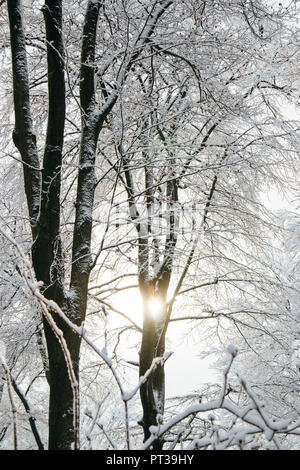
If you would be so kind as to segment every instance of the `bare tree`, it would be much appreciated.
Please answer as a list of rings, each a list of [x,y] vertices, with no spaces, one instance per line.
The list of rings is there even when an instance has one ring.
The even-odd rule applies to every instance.
[[[164,372],[166,335],[171,322],[189,319],[212,320],[218,327],[223,321],[231,321],[241,334],[260,318],[269,318],[279,305],[276,296],[281,285],[272,266],[266,260],[270,237],[278,230],[260,198],[266,184],[286,184],[293,168],[299,128],[296,120],[282,117],[281,108],[297,101],[296,81],[293,72],[297,50],[292,22],[294,9],[275,8],[262,1],[189,0],[123,1],[90,0],[84,3],[86,10],[79,15],[72,2],[46,0],[43,8],[44,24],[34,14],[34,20],[45,36],[42,40],[30,31],[30,13],[23,16],[21,0],[8,0],[15,120],[13,140],[21,156],[31,234],[29,243],[36,280],[27,285],[42,311],[49,363],[47,374],[50,390],[49,417],[49,449],[79,449],[79,361],[82,338],[110,369],[121,395],[125,410],[127,447],[131,449],[127,402],[140,391],[143,413],[144,448],[162,449],[168,430],[184,416],[162,428],[165,405],[165,381]],[[139,384],[127,395],[110,359],[90,342],[83,328],[88,306],[88,292],[92,269],[101,280],[105,266],[109,266],[109,277],[102,280],[98,299],[105,307],[123,315],[142,335],[139,362]],[[143,327],[103,299],[102,292],[118,293],[117,282],[135,275],[143,303]],[[223,408],[226,389],[222,390],[219,401],[211,404],[211,409]],[[125,224],[112,221],[113,210],[117,209]],[[185,418],[205,409],[200,406],[186,412]],[[184,312],[177,310],[180,298],[185,298]],[[195,303],[198,312],[188,310],[190,298]],[[159,308],[155,317],[152,310],[153,300]],[[97,232],[99,220],[104,222],[104,230]],[[261,422],[254,431],[260,432],[266,428]],[[96,426],[97,418],[92,417],[91,429]],[[114,272],[125,265],[126,272]],[[42,90],[33,99],[33,90]]]
[[[110,91],[103,91],[104,103],[99,107],[97,100],[95,81],[95,52],[99,12],[105,8],[105,1],[88,1],[83,28],[80,73],[81,144],[78,171],[75,221],[73,232],[72,254],[69,292],[71,296],[67,294],[63,273],[64,267],[60,229],[60,200],[62,153],[65,119],[65,53],[63,43],[63,22],[62,1],[46,1],[42,9],[45,21],[48,69],[48,121],[43,160],[41,165],[34,133],[30,106],[29,83],[26,54],[26,41],[23,23],[22,1],[7,1],[10,25],[15,112],[15,126],[13,138],[22,158],[24,171],[25,190],[32,232],[32,258],[37,279],[44,283],[44,294],[62,307],[72,321],[78,325],[84,321],[87,302],[87,287],[92,263],[90,251],[92,224],[92,216],[95,185],[95,161],[98,138],[107,117],[117,100],[121,89],[134,62],[153,33],[159,20],[172,1],[155,2],[151,7],[146,18],[141,23],[135,37],[131,39],[126,50],[121,52],[121,59]],[[64,354],[51,325],[44,319],[44,327],[47,343],[49,366],[50,401],[49,408],[49,449],[78,447],[78,416],[74,415],[74,392]],[[78,372],[80,338],[64,322],[57,318],[57,325],[63,333],[70,355],[77,382]],[[104,69],[109,66],[104,58]]]
[[[111,119],[115,156],[106,153],[106,158],[125,188],[125,199],[115,194],[113,201],[126,221],[122,208],[127,201],[129,216],[137,236],[128,231],[128,249],[118,255],[129,259],[137,266],[139,289],[143,303],[143,325],[139,364],[140,376],[144,375],[154,359],[164,354],[166,334],[170,321],[194,319],[215,319],[218,326],[223,319],[231,320],[242,337],[247,328],[256,327],[268,331],[263,323],[272,310],[282,309],[274,294],[281,285],[271,264],[267,263],[266,252],[269,240],[278,230],[271,214],[265,209],[260,192],[266,184],[287,184],[280,171],[292,167],[295,154],[295,135],[298,131],[297,121],[280,116],[281,103],[296,102],[295,90],[290,81],[291,77],[281,69],[283,51],[277,47],[278,41],[288,44],[293,35],[287,37],[282,9],[276,12],[261,2],[228,5],[223,2],[192,2],[190,11],[177,10],[173,18],[183,17],[182,26],[185,34],[170,26],[170,41],[162,45],[153,40],[149,43],[143,60],[136,63],[133,72],[137,79],[121,95],[117,111]],[[149,429],[162,419],[165,401],[164,365],[159,365],[141,388],[142,419],[145,441],[150,437]],[[190,296],[199,295],[201,313],[172,316],[175,303],[180,296]],[[161,449],[164,441],[153,440],[153,448]],[[157,303],[157,315],[152,312],[153,302]],[[126,229],[119,233],[124,241]],[[230,298],[230,302],[218,301],[225,297]],[[263,54],[258,53],[258,47],[262,48]]]

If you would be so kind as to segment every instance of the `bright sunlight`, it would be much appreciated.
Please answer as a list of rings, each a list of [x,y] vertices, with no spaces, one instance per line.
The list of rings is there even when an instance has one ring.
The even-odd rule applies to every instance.
[[[159,316],[162,311],[163,306],[162,302],[158,299],[157,298],[153,298],[148,302],[148,306],[149,310],[154,317],[155,317]]]

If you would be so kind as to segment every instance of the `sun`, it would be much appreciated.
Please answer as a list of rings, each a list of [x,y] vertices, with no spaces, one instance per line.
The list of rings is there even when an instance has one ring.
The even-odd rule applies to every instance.
[[[159,316],[162,312],[163,308],[163,304],[159,299],[155,298],[154,298],[148,301],[148,308],[151,314],[155,317]]]

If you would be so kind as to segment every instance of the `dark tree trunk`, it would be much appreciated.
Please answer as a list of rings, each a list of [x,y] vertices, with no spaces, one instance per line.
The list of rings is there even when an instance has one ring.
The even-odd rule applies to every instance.
[[[76,408],[79,404],[74,402],[74,391],[64,355],[61,346],[46,322],[44,322],[45,332],[47,342],[49,358],[49,384],[50,388],[49,407],[49,450],[66,450],[74,448],[75,441],[77,447],[79,446],[78,439],[79,428],[78,417],[76,414]],[[80,337],[71,330],[60,320],[55,318],[56,324],[63,332],[64,336],[71,358],[74,372],[78,382],[79,374],[79,365]]]
[[[32,260],[37,280],[43,281],[43,292],[46,298],[53,300],[64,309],[66,305],[63,283],[63,260],[60,236],[60,201],[61,169],[65,116],[65,91],[62,31],[62,0],[46,0],[43,9],[46,29],[48,74],[48,121],[45,150],[43,160],[43,168],[41,172],[35,137],[32,130],[32,119],[30,113],[29,83],[26,56],[25,37],[22,21],[22,5],[20,0],[7,0],[10,24],[15,108],[15,127],[13,137],[24,163],[24,181],[33,238],[32,253]],[[49,365],[49,385],[50,389],[49,408],[49,449],[69,449],[76,440],[75,436],[78,430],[74,428],[74,393],[71,383],[65,357],[57,338],[44,317],[43,322],[47,346]],[[78,370],[80,339],[58,318],[54,318],[56,325],[62,330],[73,364],[73,368],[78,379]],[[67,308],[66,313],[71,313]]]
[[[177,240],[176,225],[177,216],[175,203],[178,201],[178,195],[177,182],[174,175],[174,179],[169,181],[166,185],[166,196],[169,201],[168,228],[169,231],[165,239],[164,254],[159,270],[155,278],[151,282],[147,281],[149,277],[149,239],[147,246],[139,245],[140,250],[139,263],[140,268],[139,284],[144,306],[143,317],[143,326],[142,341],[140,355],[140,376],[143,376],[150,367],[154,359],[158,357],[163,357],[165,352],[165,337],[171,314],[171,307],[169,307],[166,300],[172,272],[172,266],[174,259],[174,252]],[[164,362],[156,366],[146,383],[142,385],[140,392],[143,411],[143,419],[144,439],[147,440],[151,434],[149,430],[149,426],[157,426],[163,417],[165,401],[165,379]],[[152,315],[149,309],[149,301],[155,297],[161,304],[161,312],[157,317]],[[156,439],[152,445],[153,449],[158,450],[162,450],[164,442],[163,439]],[[151,204],[151,194],[148,194],[148,198]],[[146,185],[148,180],[146,171]],[[156,244],[154,244],[154,249],[156,252]],[[150,232],[148,228],[149,236]]]
[[[166,9],[172,4],[174,0],[165,0],[155,5],[130,52],[124,54],[124,60],[116,78],[117,86],[112,86],[110,94],[103,84],[103,93],[104,103],[100,111],[97,103],[95,85],[95,50],[99,12],[104,0],[88,0],[83,29],[80,74],[80,99],[82,123],[80,158],[78,172],[76,208],[73,237],[70,288],[73,296],[67,296],[64,287],[64,260],[62,249],[60,226],[60,197],[62,158],[65,118],[65,98],[64,53],[62,31],[62,0],[46,0],[43,8],[46,30],[48,77],[48,120],[46,140],[42,169],[41,170],[35,137],[32,128],[32,119],[30,111],[29,80],[27,66],[25,39],[22,21],[22,0],[7,0],[10,26],[15,116],[15,128],[13,134],[13,140],[21,155],[23,163],[25,190],[32,232],[32,260],[37,280],[43,282],[43,293],[47,299],[54,300],[61,308],[72,322],[79,325],[85,320],[89,277],[93,265],[91,253],[92,215],[96,183],[95,174],[95,162],[98,138],[106,118],[117,101],[119,92],[127,77],[133,63],[137,58],[153,33],[157,22]],[[48,351],[50,396],[49,407],[49,449],[70,449],[79,444],[77,440],[79,423],[76,411],[75,381],[78,386],[79,356],[81,338],[71,330],[57,314],[52,313],[56,326],[60,329],[71,359],[71,365],[66,360],[65,353],[56,334],[45,317],[43,322]],[[75,377],[71,380],[69,367],[72,367]]]
[[[36,143],[36,138],[33,132],[32,121],[32,117],[30,111],[29,84],[25,44],[25,36],[23,28],[22,15],[22,5],[20,0],[7,0],[10,30],[10,37],[12,60],[13,84],[13,89],[15,116],[15,125],[13,133],[13,141],[20,153],[23,163],[24,183],[28,209],[32,233],[34,238],[36,234],[36,224],[40,206],[41,175],[40,166]]]
[[[160,319],[156,319],[153,315],[148,306],[152,296],[143,297],[143,326],[141,347],[140,354],[139,376],[144,376],[147,371],[151,366],[154,359],[163,356],[165,352],[165,333],[164,328],[166,317],[166,303],[162,301],[162,310]],[[145,441],[150,437],[151,433],[149,429],[152,426],[157,426],[160,418],[164,415],[165,392],[165,373],[163,364],[158,364],[150,375],[147,381],[141,387],[140,394],[143,412],[142,424],[143,428]],[[154,450],[162,450],[164,441],[161,439],[156,439],[152,446]]]

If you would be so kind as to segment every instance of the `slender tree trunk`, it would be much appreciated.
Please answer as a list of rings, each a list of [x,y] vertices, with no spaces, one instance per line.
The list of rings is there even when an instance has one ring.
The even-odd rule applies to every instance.
[[[130,216],[137,230],[138,238],[138,270],[139,288],[143,303],[143,326],[141,347],[140,351],[139,372],[140,377],[144,376],[151,366],[155,358],[164,356],[165,350],[165,337],[171,311],[167,306],[166,299],[170,281],[175,248],[177,240],[176,227],[176,210],[174,204],[178,201],[177,183],[175,178],[166,184],[166,194],[169,204],[168,226],[169,230],[165,240],[164,254],[161,263],[159,263],[159,252],[156,240],[154,238],[154,259],[160,267],[154,279],[150,277],[150,268],[151,208],[153,201],[151,176],[147,169],[145,172],[146,202],[148,217],[147,223],[139,223],[140,217],[136,203],[133,177],[129,162],[120,145],[120,150],[125,176]],[[164,365],[159,364],[151,373],[145,383],[141,386],[140,393],[143,415],[141,423],[144,433],[144,441],[151,435],[150,427],[158,425],[163,416],[165,399],[165,380]],[[154,317],[149,304],[154,298],[161,303],[161,310],[158,316]],[[163,446],[163,440],[157,438],[151,446],[159,451]]]
[[[140,362],[139,373],[142,377],[150,367],[154,359],[163,356],[165,352],[165,333],[164,329],[166,318],[166,312],[167,310],[166,303],[161,296],[160,300],[161,304],[161,311],[158,316],[154,316],[152,311],[149,308],[149,302],[155,297],[151,294],[143,297],[143,326],[141,347],[140,354]],[[150,437],[151,433],[149,429],[152,426],[157,426],[162,418],[164,413],[165,395],[165,378],[164,365],[158,364],[140,390],[140,394],[143,411],[142,423],[144,434],[144,441]],[[162,439],[156,439],[153,444],[153,450],[162,450],[164,441]],[[155,298],[158,299],[157,295]]]

